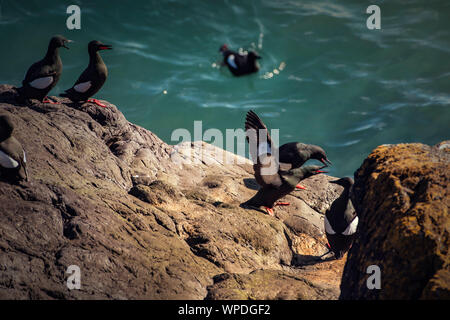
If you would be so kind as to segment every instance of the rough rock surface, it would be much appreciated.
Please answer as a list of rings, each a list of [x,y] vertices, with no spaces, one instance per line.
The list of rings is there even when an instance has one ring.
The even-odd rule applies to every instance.
[[[432,147],[421,144],[384,145],[376,148],[364,162],[355,175],[354,197],[353,201],[360,217],[358,236],[349,253],[342,280],[340,299],[450,299],[450,264],[449,245],[450,222],[449,211],[450,199],[449,195],[450,171],[450,145],[448,141]],[[366,284],[369,275],[365,272],[369,265],[379,265],[381,272],[381,289],[369,290]]]
[[[14,87],[3,84],[0,88],[0,113],[10,113],[16,126],[14,134],[27,152],[30,181],[14,184],[0,180],[0,299],[205,299],[250,298],[273,299],[336,299],[339,294],[339,284],[345,260],[315,263],[314,258],[326,251],[322,228],[324,211],[342,191],[342,187],[327,182],[333,178],[321,174],[303,182],[308,191],[299,191],[285,199],[293,205],[275,208],[275,219],[259,211],[242,209],[238,206],[255,193],[251,164],[245,159],[227,154],[242,164],[232,165],[223,164],[223,159],[211,153],[202,155],[201,148],[221,152],[206,143],[185,143],[175,147],[167,145],[151,132],[128,122],[113,104],[104,109],[88,103],[82,105],[71,103],[67,99],[52,97],[61,103],[56,105],[36,103],[30,106],[17,105]],[[81,273],[81,290],[68,290],[66,269],[71,265],[79,265]],[[190,156],[194,164],[180,164],[179,160]]]

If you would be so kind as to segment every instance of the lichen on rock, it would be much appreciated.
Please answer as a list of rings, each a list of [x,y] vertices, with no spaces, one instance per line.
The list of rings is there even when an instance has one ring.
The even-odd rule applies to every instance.
[[[449,277],[450,259],[449,250],[450,242],[449,193],[450,171],[450,149],[447,141],[435,146],[416,144],[383,145],[375,149],[364,162],[355,174],[354,197],[353,201],[360,217],[357,238],[349,253],[341,284],[341,299],[450,299],[450,284]],[[381,289],[369,289],[366,283],[368,276],[366,269],[371,265],[378,265],[381,271]]]

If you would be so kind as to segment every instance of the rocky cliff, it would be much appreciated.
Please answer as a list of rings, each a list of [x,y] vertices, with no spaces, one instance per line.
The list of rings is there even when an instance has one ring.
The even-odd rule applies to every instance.
[[[75,104],[66,99],[54,97],[56,105],[36,103],[30,106],[17,105],[14,88],[3,84],[0,88],[0,114],[10,114],[16,127],[14,135],[22,144],[27,153],[30,181],[14,184],[0,180],[0,299],[336,299],[339,295],[339,285],[345,260],[315,263],[314,258],[326,251],[324,234],[322,229],[324,212],[342,191],[342,187],[327,182],[335,178],[320,175],[304,180],[307,191],[298,191],[286,198],[292,206],[275,208],[275,218],[258,211],[241,209],[239,204],[253,196],[256,186],[252,176],[252,166],[247,160],[238,165],[225,165],[221,158],[201,155],[201,144],[182,144],[176,150],[145,129],[128,122],[117,108],[111,104],[104,108],[89,104]],[[81,273],[81,289],[69,290],[66,285],[69,265],[79,266]],[[194,164],[179,164],[173,157],[186,157],[191,153]]]
[[[15,125],[14,135],[22,144],[27,153],[30,180],[15,184],[0,180],[0,299],[338,299],[450,299],[449,219],[450,143],[445,142],[433,147],[420,144],[383,145],[374,150],[356,172],[352,199],[360,217],[356,240],[346,260],[316,262],[316,257],[326,252],[322,215],[342,192],[342,187],[328,182],[334,177],[318,175],[301,182],[308,188],[285,197],[292,206],[275,208],[275,218],[255,210],[245,210],[238,205],[251,197],[257,188],[249,161],[202,143],[185,143],[175,147],[166,144],[151,132],[128,122],[114,104],[104,108],[89,104],[80,105],[61,98],[54,98],[59,104],[18,105],[14,87],[0,84],[0,114],[10,114]],[[67,267],[77,265],[81,273],[81,289],[69,290],[66,285]],[[377,265],[381,271],[381,289],[369,289],[367,267]],[[224,157],[235,159],[236,165],[224,165]],[[182,164],[177,160],[191,158],[192,164]]]
[[[355,175],[355,180],[353,201],[360,217],[357,239],[349,252],[341,284],[341,299],[450,299],[450,256],[449,251],[450,241],[449,194],[450,172],[450,141],[432,147],[421,144],[384,145],[375,149],[364,162]],[[371,264],[380,267],[380,289],[368,289],[367,280],[373,273],[368,274],[367,269]]]

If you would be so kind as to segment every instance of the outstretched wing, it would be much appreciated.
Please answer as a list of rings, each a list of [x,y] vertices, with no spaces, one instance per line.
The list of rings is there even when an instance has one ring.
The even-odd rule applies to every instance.
[[[254,163],[255,178],[261,186],[271,186],[272,188],[276,188],[280,187],[282,183],[281,178],[278,172],[280,168],[280,164],[274,155],[274,148],[276,148],[273,143],[266,126],[258,116],[251,109],[246,116],[245,128],[248,142],[250,146],[250,155]],[[289,168],[285,168],[287,171]]]
[[[247,136],[247,140],[250,145],[250,153],[253,161],[256,163],[258,158],[263,155],[272,154],[274,146],[266,126],[262,121],[256,114],[256,113],[251,110],[246,115],[245,129]],[[255,142],[257,146],[252,146]]]
[[[254,171],[255,178],[258,184],[263,187],[266,186],[270,186],[273,188],[279,188],[282,184],[282,180],[280,176],[278,171],[279,167],[274,156],[270,155],[262,155],[257,163],[255,163],[253,167]]]

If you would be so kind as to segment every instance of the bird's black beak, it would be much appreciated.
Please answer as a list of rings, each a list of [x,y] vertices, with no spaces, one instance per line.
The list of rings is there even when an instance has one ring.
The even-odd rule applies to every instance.
[[[65,40],[63,46],[64,48],[68,49],[70,48],[66,46],[66,43],[71,43],[74,41],[72,40]]]
[[[111,45],[107,45],[103,44],[99,46],[99,50],[111,50],[112,48],[112,46]]]
[[[257,55],[256,58],[257,59],[262,59],[262,57]]]
[[[332,165],[331,161],[329,161],[326,157],[324,158],[323,158],[320,160],[325,166]]]

